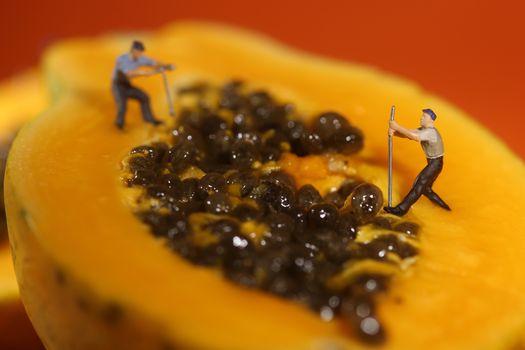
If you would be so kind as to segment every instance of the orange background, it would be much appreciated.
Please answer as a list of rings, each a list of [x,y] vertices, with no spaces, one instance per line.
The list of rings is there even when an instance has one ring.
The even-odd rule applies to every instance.
[[[416,0],[302,1],[270,0],[265,1],[201,0],[139,1],[113,2],[106,0],[74,1],[3,1],[0,13],[0,36],[1,40],[0,77],[6,77],[37,63],[39,55],[48,44],[65,37],[96,34],[111,30],[154,29],[171,20],[184,19],[202,19],[226,22],[261,31],[292,46],[331,57],[370,64],[416,81],[425,88],[455,103],[502,137],[509,146],[525,159],[525,112],[525,1],[434,1]]]

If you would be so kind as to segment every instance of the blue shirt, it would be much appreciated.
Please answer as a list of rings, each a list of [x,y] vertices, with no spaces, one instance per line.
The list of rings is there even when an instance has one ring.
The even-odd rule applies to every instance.
[[[119,70],[125,73],[140,67],[145,66],[154,66],[158,63],[152,59],[146,56],[142,56],[138,59],[134,60],[129,53],[124,53],[117,58],[115,67],[112,74],[112,80],[115,81],[117,77],[117,73]]]

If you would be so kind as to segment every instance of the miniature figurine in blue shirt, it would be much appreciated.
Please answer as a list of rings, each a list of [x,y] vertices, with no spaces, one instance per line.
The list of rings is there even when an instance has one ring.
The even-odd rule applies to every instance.
[[[151,110],[149,96],[142,90],[137,87],[132,85],[130,79],[139,76],[148,76],[156,74],[164,70],[172,70],[174,65],[165,65],[143,55],[145,48],[142,42],[138,41],[133,41],[131,47],[130,52],[120,55],[117,59],[115,67],[112,76],[112,92],[115,98],[117,109],[116,126],[121,130],[124,126],[125,116],[127,108],[127,99],[136,99],[140,104],[144,121],[148,122],[154,125],[162,124],[162,122],[154,117]],[[143,67],[150,67],[153,69],[147,70],[140,69]]]

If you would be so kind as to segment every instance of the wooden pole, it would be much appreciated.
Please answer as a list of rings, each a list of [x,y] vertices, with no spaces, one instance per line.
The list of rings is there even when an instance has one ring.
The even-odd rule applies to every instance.
[[[170,92],[169,85],[165,70],[163,69],[161,70],[164,84],[164,86],[168,102],[169,108],[169,112],[170,116],[175,116],[175,114],[172,97]]]
[[[388,142],[388,196],[388,206],[391,207],[392,205],[392,182],[393,174],[392,176],[393,160],[393,137],[389,133]],[[395,107],[394,104],[391,108],[390,118],[390,122],[394,120],[395,111]]]

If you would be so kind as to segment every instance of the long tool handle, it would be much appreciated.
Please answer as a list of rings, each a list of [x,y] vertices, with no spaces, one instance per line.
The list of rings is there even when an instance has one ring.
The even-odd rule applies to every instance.
[[[389,140],[388,149],[388,206],[391,207],[392,205],[392,180],[393,174],[392,176],[393,160],[393,136],[389,135],[388,142]],[[392,122],[394,119],[395,111],[395,107],[394,104],[391,108],[390,119]]]
[[[162,74],[165,90],[168,102],[169,108],[169,112],[170,116],[174,116],[175,114],[172,97],[170,93],[168,80],[166,74],[165,70],[162,70]]]

